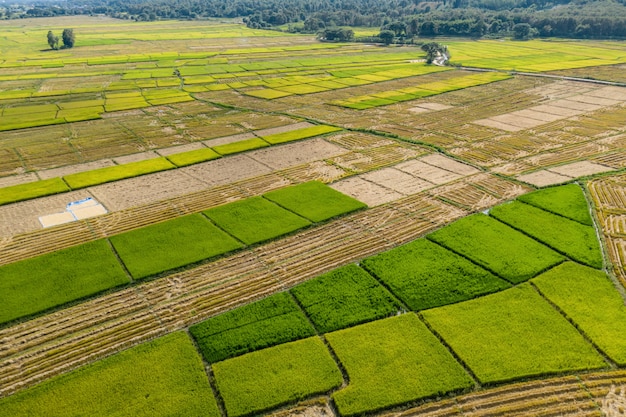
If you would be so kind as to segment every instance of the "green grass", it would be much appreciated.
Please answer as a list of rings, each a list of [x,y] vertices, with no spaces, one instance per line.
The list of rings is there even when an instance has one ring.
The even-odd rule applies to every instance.
[[[357,415],[390,407],[471,387],[473,383],[468,374],[439,341],[413,313],[377,321],[327,334],[327,339],[348,374],[350,384],[332,395],[341,416]]]
[[[181,167],[190,165],[211,160],[216,159],[221,156],[213,150],[208,148],[204,148],[176,154],[167,156],[167,159],[176,166]]]
[[[603,263],[602,253],[594,228],[554,214],[524,203],[515,201],[508,204],[501,205],[492,209],[490,215],[507,224],[527,234],[576,261],[598,269],[602,269]]]
[[[228,155],[247,151],[261,148],[270,146],[270,144],[263,140],[259,138],[252,138],[254,139],[249,139],[227,144],[215,146],[212,149],[216,152],[221,155]]]
[[[576,184],[571,184],[562,186],[544,189],[520,196],[518,200],[545,210],[568,218],[589,226],[593,226],[592,220],[587,202],[580,186]]]
[[[129,282],[128,278],[106,241],[101,240],[54,252],[0,267],[0,323],[6,322],[40,312]]]
[[[602,358],[574,327],[551,306],[527,283],[520,286],[473,300],[425,311],[421,313],[434,329],[447,343],[474,373],[481,383],[505,382],[521,378],[543,376],[561,372],[597,369],[607,366]]]
[[[193,214],[110,237],[111,242],[134,279],[142,278],[180,267],[215,256],[227,253],[242,246],[238,242],[210,222],[200,214]]]
[[[566,258],[543,245],[491,217],[481,214],[476,214],[457,221],[450,225],[426,236],[431,240],[466,257],[501,277],[512,283],[520,283],[559,263]]]
[[[257,350],[315,335],[315,331],[305,316],[288,293],[279,293],[253,303],[222,314],[191,327],[190,331],[205,359],[211,363],[217,362]]]
[[[43,180],[22,184],[1,188],[0,189],[0,205],[12,203],[40,197],[60,193],[66,192],[70,190],[66,183],[60,178],[51,178],[53,179]]]
[[[308,219],[313,222],[320,222],[336,216],[344,214],[367,207],[364,203],[343,194],[317,181],[313,181],[277,190],[264,194],[264,197],[299,215]]]
[[[166,159],[167,158],[158,158],[109,167],[68,175],[63,177],[72,189],[78,189],[105,183],[152,173],[171,169],[176,167]]]
[[[174,416],[192,416],[220,417],[219,411],[200,358],[186,334],[178,332],[135,347],[72,372],[49,380],[40,385],[0,400],[0,416],[54,416],[75,417],[88,415],[97,416],[127,416],[131,417]]]
[[[324,125],[318,125],[296,130],[261,137],[264,140],[273,145],[308,138],[342,130],[341,128]]]
[[[269,100],[280,98],[293,95],[293,93],[266,88],[266,89],[247,91],[244,92],[246,95]]]
[[[351,264],[323,275],[315,279],[294,287],[291,291],[320,333],[325,333],[373,320],[396,314],[400,308],[389,292],[364,270],[355,265]]]
[[[314,337],[262,350],[214,364],[213,369],[218,389],[224,401],[226,411],[229,417],[236,417],[256,414],[318,394],[327,392],[342,384],[342,375],[320,338]]]
[[[570,262],[566,262],[536,278],[532,281],[547,298],[554,303],[610,358],[620,366],[626,365],[626,310],[624,300],[604,272]]]
[[[253,197],[213,208],[203,212],[220,227],[243,242],[249,245],[278,237],[310,225],[309,221],[289,211],[262,197]]]
[[[410,243],[361,261],[361,266],[378,278],[383,283],[410,308],[415,311],[451,304],[509,288],[510,284],[464,258],[426,239],[420,239]]]

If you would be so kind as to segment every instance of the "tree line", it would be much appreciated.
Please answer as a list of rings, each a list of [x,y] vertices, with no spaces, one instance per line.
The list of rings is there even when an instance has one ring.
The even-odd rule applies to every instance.
[[[51,0],[23,10],[23,16],[46,16],[76,14],[104,14],[112,17],[144,21],[167,19],[195,19],[211,17],[228,18],[240,18],[250,27],[312,33],[349,26],[373,27],[393,31],[396,38],[423,36],[509,36],[516,35],[526,38],[534,36],[584,38],[626,38],[626,0],[436,0],[432,1],[416,0],[231,0],[227,2],[219,0]]]

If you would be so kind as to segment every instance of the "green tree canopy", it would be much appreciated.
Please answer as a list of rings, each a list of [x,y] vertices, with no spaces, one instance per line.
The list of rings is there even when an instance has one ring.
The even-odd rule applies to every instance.
[[[62,38],[63,44],[65,48],[71,48],[74,46],[75,42],[75,36],[73,30],[74,29],[64,29],[62,34]]]

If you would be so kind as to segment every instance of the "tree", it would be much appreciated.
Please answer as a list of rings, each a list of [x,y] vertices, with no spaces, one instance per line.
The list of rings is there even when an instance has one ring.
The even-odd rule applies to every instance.
[[[75,36],[73,32],[73,29],[64,29],[62,33],[62,39],[64,47],[65,48],[71,48],[74,46],[75,42]]]
[[[50,47],[50,48],[55,50],[58,49],[59,40],[58,36],[56,36],[51,32],[53,31],[49,31],[47,35],[47,40]]]
[[[514,35],[514,39],[521,40],[528,40],[533,38],[537,30],[533,28],[527,23],[518,23],[513,27]]]
[[[449,52],[446,46],[435,42],[431,42],[425,44],[421,46],[421,49],[427,53],[426,60],[427,63],[430,64],[437,60],[436,64],[439,65],[445,64],[449,60],[450,56]]]
[[[378,37],[387,45],[391,44],[395,36],[395,33],[391,30],[383,30],[379,33]]]

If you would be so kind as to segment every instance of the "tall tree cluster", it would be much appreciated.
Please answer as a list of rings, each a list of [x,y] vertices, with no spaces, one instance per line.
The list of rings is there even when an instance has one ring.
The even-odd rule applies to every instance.
[[[64,29],[61,36],[61,39],[63,43],[63,48],[72,48],[75,43],[75,37],[73,29]],[[55,50],[59,49],[59,37],[57,36],[50,30],[47,34],[47,42],[51,49]]]

